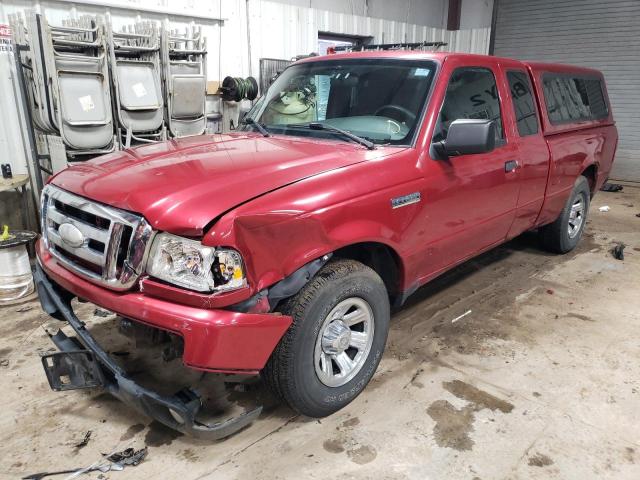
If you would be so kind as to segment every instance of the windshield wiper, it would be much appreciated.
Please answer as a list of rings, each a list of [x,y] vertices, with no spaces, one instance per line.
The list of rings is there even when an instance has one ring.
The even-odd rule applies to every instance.
[[[269,137],[272,135],[266,130],[265,125],[261,123],[256,121],[252,118],[245,118],[242,122],[242,124],[255,126],[258,131],[265,137]]]
[[[296,124],[288,125],[289,127],[293,127],[308,128],[314,130],[321,130],[331,132],[348,138],[351,140],[364,146],[370,150],[374,150],[376,147],[374,143],[364,138],[358,136],[348,131],[335,127],[325,124],[317,122],[313,122],[306,124]]]

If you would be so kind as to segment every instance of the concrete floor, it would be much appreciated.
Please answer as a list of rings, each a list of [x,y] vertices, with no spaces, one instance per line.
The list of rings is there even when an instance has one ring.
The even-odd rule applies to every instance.
[[[178,389],[180,381],[193,381],[208,389],[212,404],[246,405],[260,401],[267,407],[258,422],[223,442],[209,443],[181,436],[152,422],[98,391],[55,393],[49,390],[38,355],[52,347],[43,328],[56,326],[32,303],[0,309],[4,330],[0,343],[0,390],[3,394],[0,422],[0,475],[10,478],[41,471],[89,465],[100,458],[100,452],[147,445],[150,453],[141,465],[100,477],[115,479],[140,478],[327,478],[504,479],[537,478],[588,479],[593,478],[640,479],[640,217],[640,189],[627,185],[621,193],[599,193],[593,203],[585,237],[576,251],[563,257],[541,252],[535,235],[529,234],[466,264],[414,294],[406,307],[394,315],[386,354],[375,377],[363,394],[344,410],[321,421],[300,417],[272,400],[259,384],[242,391],[225,391],[218,378],[187,375],[177,361],[163,367],[155,380]],[[93,306],[86,304],[79,308],[111,350],[128,347],[113,331],[114,318],[92,318]],[[627,244],[624,261],[615,260],[608,251],[617,240]],[[86,448],[74,447],[90,429],[93,433]],[[601,205],[610,205],[610,212],[598,212]],[[451,322],[469,309],[471,314]]]

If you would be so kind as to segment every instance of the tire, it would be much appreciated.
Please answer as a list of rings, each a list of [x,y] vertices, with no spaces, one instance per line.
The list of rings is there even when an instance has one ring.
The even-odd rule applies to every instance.
[[[292,324],[275,349],[261,374],[265,382],[275,394],[297,412],[310,417],[324,417],[339,410],[351,402],[363,391],[375,372],[383,354],[389,327],[390,309],[387,291],[380,276],[370,268],[356,261],[341,259],[327,263],[300,292],[286,301],[280,311],[293,318]],[[348,370],[349,364],[342,355],[348,355],[355,368]],[[348,342],[357,341],[358,349],[350,345],[340,353]]]
[[[573,189],[562,211],[556,220],[552,223],[541,228],[542,242],[544,247],[551,252],[563,254],[568,252],[574,249],[580,241],[586,224],[590,202],[590,190],[588,181],[584,176],[580,176],[576,181]],[[578,218],[573,216],[572,209],[581,208],[579,226],[576,224]]]

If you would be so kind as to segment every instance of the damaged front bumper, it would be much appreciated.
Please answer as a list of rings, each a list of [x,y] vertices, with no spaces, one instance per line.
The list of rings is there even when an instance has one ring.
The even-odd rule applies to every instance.
[[[200,397],[194,390],[185,389],[171,396],[163,395],[148,389],[134,382],[120,366],[100,346],[74,313],[70,303],[74,295],[51,282],[40,266],[37,264],[34,278],[43,310],[54,318],[68,322],[78,337],[69,337],[61,331],[51,337],[60,351],[42,358],[43,365],[52,389],[59,391],[82,388],[102,387],[125,403],[131,405],[141,412],[169,427],[194,437],[210,439],[221,439],[233,434],[253,422],[261,413],[262,407],[255,408],[236,417],[214,424],[201,423],[196,417],[202,405]]]

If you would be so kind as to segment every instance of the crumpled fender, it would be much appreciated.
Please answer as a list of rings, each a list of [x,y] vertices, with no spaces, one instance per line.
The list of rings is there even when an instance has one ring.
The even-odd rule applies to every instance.
[[[241,206],[221,217],[204,236],[203,243],[213,246],[229,246],[237,249],[242,253],[246,263],[248,280],[254,294],[283,279],[307,263],[346,246],[364,242],[372,242],[384,244],[394,251],[401,260],[401,289],[407,283],[407,278],[418,275],[405,267],[403,260],[422,247],[417,243],[405,242],[406,238],[420,238],[414,234],[419,225],[418,218],[421,205],[417,204],[394,210],[391,204],[392,198],[420,190],[420,176],[408,170],[406,182],[401,177],[396,185],[389,186],[388,178],[391,172],[385,172],[384,165],[395,171],[402,170],[390,162],[380,161],[353,166],[319,175],[274,192]]]

